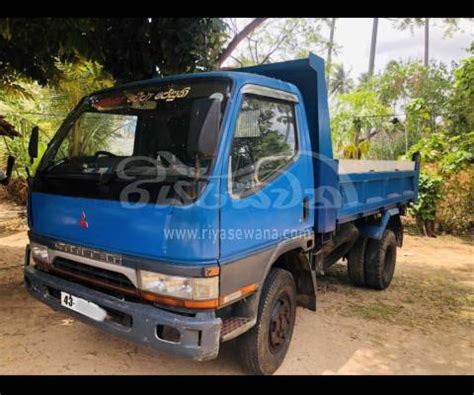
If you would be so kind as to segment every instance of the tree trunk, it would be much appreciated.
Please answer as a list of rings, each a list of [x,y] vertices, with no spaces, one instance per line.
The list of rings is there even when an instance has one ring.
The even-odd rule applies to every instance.
[[[376,49],[377,32],[378,28],[378,18],[373,18],[373,24],[372,33],[371,44],[370,53],[369,64],[369,68],[368,72],[369,76],[372,76],[374,72],[375,55]]]
[[[329,44],[327,58],[327,65],[326,82],[327,88],[329,85],[329,79],[331,68],[332,57],[332,53],[334,42],[334,36],[335,28],[336,18],[332,18],[331,22],[330,31]]]
[[[249,35],[264,22],[268,18],[256,18],[247,25],[236,35],[222,52],[219,56],[217,62],[217,68],[221,68],[226,59],[231,55],[241,41]]]
[[[422,236],[427,236],[427,233],[425,227],[425,223],[421,216],[417,215],[416,214],[415,220],[416,218],[416,225],[420,234],[424,235]]]
[[[436,238],[435,229],[435,225],[434,220],[427,220],[429,221],[425,221],[425,223],[426,235],[429,237]]]
[[[424,65],[425,67],[429,67],[429,18],[425,18],[425,23],[424,27],[425,27],[424,47]]]

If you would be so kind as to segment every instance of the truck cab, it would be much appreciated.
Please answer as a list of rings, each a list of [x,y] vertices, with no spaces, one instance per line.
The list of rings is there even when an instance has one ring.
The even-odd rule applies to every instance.
[[[28,200],[29,243],[25,260],[25,284],[31,295],[55,309],[60,310],[101,329],[156,349],[199,360],[216,359],[221,343],[236,338],[245,370],[260,374],[271,374],[281,365],[290,344],[297,305],[316,311],[316,276],[340,259],[347,259],[349,276],[354,284],[379,289],[389,287],[395,269],[396,247],[402,245],[403,233],[400,217],[408,204],[417,198],[418,161],[339,161],[333,158],[323,60],[312,54],[306,59],[234,70],[197,73],[136,82],[92,93],[78,104],[53,137],[30,184]]]

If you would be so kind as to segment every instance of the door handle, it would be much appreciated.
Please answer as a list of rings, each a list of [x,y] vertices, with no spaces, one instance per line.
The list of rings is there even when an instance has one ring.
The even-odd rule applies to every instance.
[[[309,204],[310,200],[308,196],[305,196],[303,200],[303,219],[304,221],[308,219],[309,217]]]

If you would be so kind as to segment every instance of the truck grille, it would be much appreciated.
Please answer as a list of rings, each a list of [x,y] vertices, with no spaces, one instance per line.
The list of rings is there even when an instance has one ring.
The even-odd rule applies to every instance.
[[[92,280],[98,280],[105,284],[126,288],[135,288],[134,284],[123,274],[115,272],[105,269],[83,264],[78,262],[61,257],[56,257],[53,263],[53,267],[59,270],[63,273],[69,273],[72,275],[79,275],[83,278],[89,278]]]

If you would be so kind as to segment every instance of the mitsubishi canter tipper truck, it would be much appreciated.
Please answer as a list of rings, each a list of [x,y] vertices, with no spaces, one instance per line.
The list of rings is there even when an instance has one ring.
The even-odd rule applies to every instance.
[[[397,248],[402,245],[403,231],[400,219],[409,203],[417,199],[419,161],[387,161],[337,160],[333,158],[323,60],[313,54],[306,59],[224,71],[206,72],[140,81],[96,92],[84,98],[70,114],[50,142],[30,183],[28,202],[29,244],[26,249],[25,284],[33,298],[98,328],[159,350],[198,360],[216,359],[221,343],[235,339],[245,370],[259,374],[271,374],[282,364],[292,338],[297,306],[316,311],[316,276],[341,259],[347,260],[349,278],[356,285],[382,290],[388,287],[394,274]],[[32,134],[30,154],[36,156],[37,133]]]

